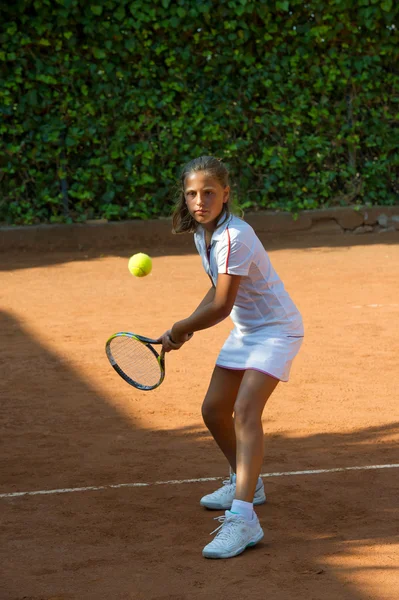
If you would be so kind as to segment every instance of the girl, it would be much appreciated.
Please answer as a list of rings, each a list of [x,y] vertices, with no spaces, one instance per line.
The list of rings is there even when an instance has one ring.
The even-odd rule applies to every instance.
[[[178,349],[189,340],[193,332],[212,327],[230,315],[234,326],[218,357],[202,408],[202,413],[205,423],[230,465],[230,477],[219,490],[202,498],[199,504],[210,509],[226,510],[225,515],[217,518],[222,524],[216,529],[217,535],[203,550],[203,556],[210,558],[228,558],[239,554],[262,539],[264,534],[253,507],[266,501],[262,480],[259,476],[263,459],[263,431],[261,417],[266,402],[280,381],[288,381],[291,364],[302,343],[303,335],[302,318],[272,266],[267,253],[252,228],[241,219],[231,214],[229,208],[230,189],[227,168],[217,158],[202,156],[188,163],[183,169],[181,176],[181,195],[173,215],[174,233],[193,232],[196,246],[212,285],[202,301],[192,315],[176,323],[159,338],[165,352]]]

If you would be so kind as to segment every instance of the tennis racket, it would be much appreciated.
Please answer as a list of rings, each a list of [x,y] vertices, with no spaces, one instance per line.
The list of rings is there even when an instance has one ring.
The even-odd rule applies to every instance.
[[[155,340],[129,332],[118,332],[110,337],[106,343],[106,354],[112,366],[119,375],[128,383],[136,388],[146,391],[152,390],[158,387],[164,379],[165,375],[165,368],[164,351],[158,353],[152,345],[162,345]]]

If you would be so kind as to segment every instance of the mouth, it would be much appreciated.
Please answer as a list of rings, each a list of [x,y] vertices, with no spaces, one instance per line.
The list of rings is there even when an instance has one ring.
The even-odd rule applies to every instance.
[[[205,210],[198,210],[194,212],[196,213],[194,214],[203,215],[207,213],[207,211]]]

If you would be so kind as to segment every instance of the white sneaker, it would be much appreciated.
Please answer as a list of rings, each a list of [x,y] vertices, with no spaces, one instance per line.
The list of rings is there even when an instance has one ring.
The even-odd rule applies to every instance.
[[[235,497],[236,487],[236,475],[232,474],[229,479],[223,481],[223,486],[214,492],[201,498],[200,505],[212,510],[229,510]],[[254,506],[266,503],[266,498],[264,488],[263,480],[258,481],[253,501]]]
[[[254,512],[252,521],[248,521],[241,515],[226,511],[224,516],[220,516],[215,519],[222,523],[213,533],[218,532],[215,538],[204,548],[202,553],[205,558],[229,558],[240,554],[248,547],[256,544],[263,538],[264,534],[256,515]]]

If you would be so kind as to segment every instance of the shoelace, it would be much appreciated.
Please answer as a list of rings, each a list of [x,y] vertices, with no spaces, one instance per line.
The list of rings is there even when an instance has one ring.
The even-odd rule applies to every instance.
[[[227,488],[231,486],[231,487],[235,487],[236,483],[230,480],[231,479],[227,479],[222,482],[224,487],[219,490],[223,494],[228,491]]]
[[[214,520],[218,520],[221,524],[213,531],[209,534],[211,535],[219,531],[217,535],[220,539],[222,536],[227,539],[230,535],[231,531],[231,527],[225,527],[223,531],[222,527],[227,524],[234,527],[239,523],[236,519],[232,519],[231,517],[227,517],[224,515],[220,515],[222,516],[215,517]]]

